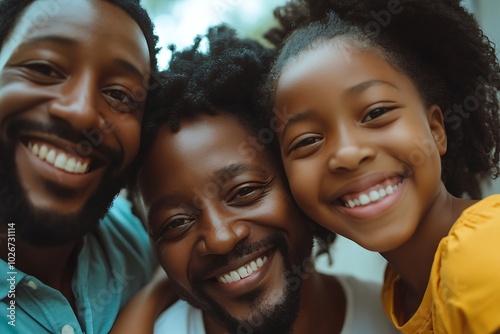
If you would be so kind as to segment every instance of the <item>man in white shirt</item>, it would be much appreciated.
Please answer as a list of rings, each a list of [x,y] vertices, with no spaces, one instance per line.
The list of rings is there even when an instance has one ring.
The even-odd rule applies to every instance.
[[[144,161],[137,178],[139,209],[144,213],[159,260],[175,289],[182,299],[162,314],[156,323],[155,333],[290,333],[391,333],[395,331],[384,316],[379,296],[380,286],[359,281],[351,277],[334,277],[316,272],[311,252],[314,234],[327,246],[335,237],[322,231],[300,211],[290,195],[285,176],[270,146],[261,139],[264,127],[255,119],[258,108],[254,94],[272,58],[271,52],[252,41],[237,39],[228,27],[215,27],[208,32],[209,52],[202,55],[195,44],[192,49],[175,53],[168,72],[164,73],[164,99],[146,128]]]

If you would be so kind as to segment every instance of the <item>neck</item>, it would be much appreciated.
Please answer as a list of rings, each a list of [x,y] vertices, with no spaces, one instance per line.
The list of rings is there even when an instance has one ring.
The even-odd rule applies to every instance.
[[[15,237],[14,247],[15,245],[15,267],[27,274],[36,278],[45,284],[61,292],[73,306],[73,294],[71,288],[71,283],[76,265],[76,242],[55,246],[35,246]],[[5,246],[0,251],[0,257],[7,262],[9,250]],[[7,245],[8,242],[6,234],[2,234],[0,244]]]
[[[406,314],[410,314],[414,313],[420,304],[426,290],[435,254],[441,239],[448,235],[451,228],[463,210],[475,202],[452,197],[442,184],[440,190],[412,236],[404,244],[393,250],[382,254],[393,268],[400,275],[405,292],[405,303]]]
[[[340,333],[343,328],[346,310],[346,298],[343,289],[338,281],[332,276],[324,275],[320,273],[314,272],[304,279],[301,289],[301,298],[300,309],[292,333],[294,334],[319,333],[317,334],[327,333],[331,334]]]

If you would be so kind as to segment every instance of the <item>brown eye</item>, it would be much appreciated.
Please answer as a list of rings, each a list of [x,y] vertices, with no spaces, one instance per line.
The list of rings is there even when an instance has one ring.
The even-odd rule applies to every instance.
[[[376,108],[368,113],[363,120],[363,122],[367,122],[375,119],[383,115],[393,109],[394,108]]]
[[[108,89],[103,92],[107,98],[112,106],[120,112],[125,113],[132,113],[138,110],[140,103],[128,93],[122,90],[118,89]]]
[[[292,151],[301,147],[311,145],[321,140],[321,138],[317,137],[308,137],[298,142],[297,144],[292,147],[290,151]]]
[[[58,78],[61,77],[61,76],[58,71],[55,70],[50,66],[46,64],[42,63],[30,63],[25,65],[27,68],[38,73],[48,77]]]

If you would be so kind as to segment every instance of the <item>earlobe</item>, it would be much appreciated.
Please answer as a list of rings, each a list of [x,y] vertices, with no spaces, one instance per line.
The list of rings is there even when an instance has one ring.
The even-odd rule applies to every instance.
[[[430,129],[435,143],[440,155],[442,156],[446,153],[447,149],[447,137],[445,128],[444,123],[444,118],[443,113],[441,109],[438,105],[432,105],[428,110],[427,115]]]

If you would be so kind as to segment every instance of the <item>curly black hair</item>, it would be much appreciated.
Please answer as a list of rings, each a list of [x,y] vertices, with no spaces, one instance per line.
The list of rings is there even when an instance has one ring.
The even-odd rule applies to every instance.
[[[157,101],[157,107],[153,114],[144,122],[141,156],[151,147],[159,129],[163,124],[167,123],[172,131],[179,131],[180,121],[201,113],[214,114],[227,114],[235,116],[250,134],[256,134],[262,129],[269,128],[264,122],[262,106],[260,100],[260,87],[264,82],[272,63],[275,54],[273,50],[266,48],[254,40],[237,38],[235,30],[224,25],[220,25],[209,29],[206,37],[210,49],[205,53],[199,50],[203,37],[197,37],[193,45],[182,51],[177,51],[172,47],[173,55],[169,65],[169,69],[160,74],[162,85]],[[320,245],[320,252],[325,253],[328,246],[335,240],[335,234],[313,223],[314,232]],[[283,173],[280,159],[276,156],[276,164]],[[273,143],[268,142],[270,150]]]
[[[500,131],[499,109],[500,69],[493,44],[484,34],[471,14],[461,5],[459,0],[402,0],[396,1],[374,0],[293,0],[284,6],[277,8],[274,13],[282,27],[270,30],[266,36],[280,51],[265,88],[269,92],[273,92],[280,72],[287,63],[304,51],[318,46],[327,41],[341,36],[356,47],[368,47],[372,50],[380,53],[396,67],[409,76],[419,90],[426,105],[439,105],[443,112],[448,143],[447,153],[442,157],[442,179],[450,194],[461,197],[467,194],[472,198],[481,198],[481,181],[489,177],[499,177]],[[268,104],[273,104],[272,97]],[[270,111],[268,117],[274,116]]]
[[[150,63],[151,71],[149,85],[150,94],[148,94],[146,106],[146,113],[151,107],[151,102],[158,84],[158,73],[157,54],[159,50],[157,47],[158,39],[154,32],[154,25],[150,17],[146,11],[141,5],[141,0],[96,0],[99,1],[105,1],[109,2],[125,11],[138,25],[144,34],[148,47],[150,58]],[[25,9],[36,0],[0,0],[0,52],[5,41]],[[53,8],[49,8],[46,14],[48,19]],[[58,6],[57,2],[52,2],[51,6]]]

